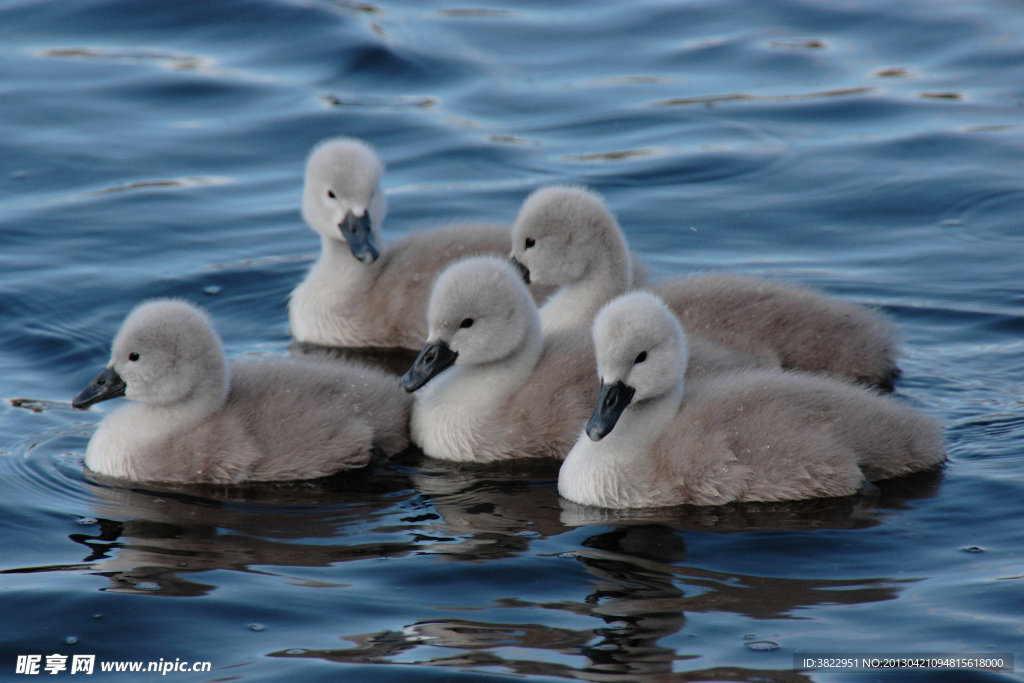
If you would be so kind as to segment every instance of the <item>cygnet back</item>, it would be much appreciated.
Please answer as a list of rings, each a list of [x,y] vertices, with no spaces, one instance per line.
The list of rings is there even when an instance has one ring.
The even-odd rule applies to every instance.
[[[896,360],[898,334],[889,320],[874,310],[827,297],[809,288],[733,275],[711,273],[691,276],[657,285],[652,288],[679,316],[688,334],[706,338],[785,368],[823,373],[889,391],[900,372]]]
[[[172,300],[155,300],[140,305],[129,315],[115,339],[109,366],[72,401],[79,409],[122,395],[137,401],[108,414],[90,441],[84,462],[97,473],[143,481],[217,484],[315,478],[368,464],[374,451],[397,452],[407,447],[407,427],[410,403],[387,373],[351,363],[320,364],[275,359],[234,363],[228,373],[221,344],[205,313],[193,304]]]

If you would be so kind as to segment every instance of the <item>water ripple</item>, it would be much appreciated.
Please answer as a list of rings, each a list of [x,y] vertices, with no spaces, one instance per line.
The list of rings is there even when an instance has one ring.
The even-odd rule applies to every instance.
[[[875,92],[876,88],[866,87],[856,87],[805,93],[778,95],[729,94],[667,99],[654,102],[649,106],[682,106],[699,104],[710,105],[725,102],[744,102],[748,101],[781,102],[799,101],[859,95]]]
[[[150,48],[84,47],[39,48],[33,53],[38,57],[60,59],[76,59],[134,65],[155,65],[164,69],[174,71],[186,71],[271,83],[274,79],[266,75],[222,68],[214,57],[187,54]]]

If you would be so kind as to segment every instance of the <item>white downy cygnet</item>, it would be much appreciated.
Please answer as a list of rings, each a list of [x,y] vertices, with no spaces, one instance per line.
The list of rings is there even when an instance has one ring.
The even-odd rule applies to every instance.
[[[753,278],[724,274],[701,274],[662,283],[651,287],[678,315],[691,338],[705,338],[752,355],[775,367],[825,373],[890,391],[899,371],[895,359],[898,335],[885,316],[858,305],[833,299],[807,288]],[[618,222],[597,194],[581,187],[555,186],[538,189],[525,201],[513,227],[512,256],[531,282],[561,286],[540,309],[545,331],[590,325],[595,314],[608,300],[633,288],[626,242]]]
[[[289,331],[296,341],[334,347],[383,347],[420,348],[426,337],[425,313],[431,284],[437,272],[453,261],[473,254],[507,254],[509,233],[506,227],[484,224],[452,225],[412,234],[383,249],[378,231],[386,213],[385,195],[380,183],[384,168],[375,151],[363,141],[343,137],[324,140],[313,148],[307,162],[302,200],[302,215],[309,226],[321,236],[321,254],[303,282],[292,292],[289,303]]]
[[[709,376],[696,382],[684,381],[687,339],[677,317],[659,298],[647,292],[633,292],[614,299],[599,312],[592,330],[602,389],[593,417],[560,468],[558,487],[562,497],[579,504],[611,508],[649,507],[685,504],[714,505],[737,501],[770,501],[851,495],[866,483],[936,466],[946,460],[939,424],[906,404],[844,381],[800,372],[746,370]]]
[[[413,441],[428,455],[446,460],[483,462],[526,457],[565,457],[590,413],[599,388],[593,382],[595,364],[589,331],[581,328],[543,335],[537,309],[518,273],[504,258],[474,257],[453,264],[440,274],[432,290],[428,312],[429,328],[428,342],[402,380],[403,389],[416,393],[410,427]],[[718,348],[712,344],[697,345],[691,370],[695,376],[756,364],[749,356]]]
[[[565,457],[598,396],[593,381],[595,366],[591,341],[581,329],[543,338],[536,306],[518,273],[506,259],[494,257],[473,257],[453,264],[439,275],[433,287],[428,310],[429,332],[426,345],[402,380],[404,390],[416,393],[410,427],[413,441],[428,455],[442,459],[470,462],[485,462],[524,457]]]
[[[108,367],[73,399],[73,407],[84,408],[122,395],[134,401],[105,417],[87,446],[85,465],[100,474],[140,481],[191,483],[237,484],[242,482],[311,479],[370,464],[374,450],[396,453],[408,446],[409,398],[400,391],[393,377],[375,369],[353,364],[266,360],[232,363],[229,372],[220,340],[203,309],[181,300],[155,300],[138,305],[126,318],[114,342]]]

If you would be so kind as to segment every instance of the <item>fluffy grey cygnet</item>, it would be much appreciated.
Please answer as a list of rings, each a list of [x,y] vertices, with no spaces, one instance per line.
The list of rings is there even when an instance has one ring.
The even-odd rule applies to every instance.
[[[536,306],[516,270],[503,258],[478,256],[455,263],[439,275],[432,291],[428,312],[429,332],[426,345],[401,382],[406,391],[416,392],[410,428],[413,441],[430,457],[467,462],[485,462],[524,457],[565,457],[598,396],[592,377],[596,368],[590,339],[581,329],[543,339]]]
[[[563,498],[585,505],[613,508],[650,507],[684,504],[714,505],[737,501],[770,501],[851,495],[866,483],[933,467],[946,460],[939,426],[933,419],[896,400],[843,381],[801,372],[748,370],[712,375],[696,382],[684,381],[688,340],[674,313],[652,293],[634,292],[616,298],[599,312],[592,330],[602,389],[591,420],[561,466],[558,487]]]
[[[896,360],[898,333],[883,315],[858,305],[833,299],[807,288],[758,279],[724,274],[701,274],[663,283],[650,287],[677,313],[691,338],[705,338],[752,355],[775,367],[826,373],[890,391],[899,371]],[[512,256],[528,274],[530,281],[560,287],[541,308],[541,317],[546,331],[589,325],[600,308],[612,298],[638,285],[632,279],[627,245],[618,222],[596,193],[576,186],[550,186],[535,191],[525,201],[513,227]]]
[[[596,366],[589,332],[581,328],[543,335],[537,309],[517,271],[504,259],[477,256],[453,264],[440,274],[432,290],[428,312],[429,332],[427,343],[401,383],[408,392],[416,392],[410,428],[413,441],[428,455],[446,460],[484,462],[526,457],[563,458],[576,439],[599,393],[593,378]],[[708,345],[695,349],[694,374],[717,372],[730,367],[745,367],[754,362],[751,358]]]
[[[343,137],[324,140],[314,147],[307,161],[301,211],[307,224],[321,236],[321,255],[304,280],[292,293],[289,302],[289,331],[297,341],[336,347],[387,347],[420,348],[426,337],[425,315],[431,284],[437,272],[453,261],[474,254],[507,254],[510,233],[506,227],[484,224],[452,225],[412,234],[383,249],[379,230],[386,213],[385,196],[380,184],[384,167],[374,150],[363,141]]]
[[[228,370],[221,342],[203,309],[180,300],[155,300],[138,305],[126,318],[114,341],[108,367],[73,399],[73,407],[84,408],[122,395],[134,401],[105,417],[87,446],[85,465],[97,473],[139,481],[230,484],[243,482],[310,479],[368,465],[376,448],[390,454],[407,447],[410,400],[399,389],[392,375],[354,364],[266,360],[233,363]]]

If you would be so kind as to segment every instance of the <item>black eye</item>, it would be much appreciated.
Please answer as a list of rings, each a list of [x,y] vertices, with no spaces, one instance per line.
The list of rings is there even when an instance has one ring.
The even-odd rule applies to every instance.
[[[526,238],[525,243],[525,248],[528,249],[533,247],[536,243],[535,239],[531,238]]]
[[[465,318],[461,323],[459,327],[463,329],[468,328],[472,326],[474,322],[474,320],[470,318]]]
[[[336,199],[336,195],[335,195],[334,191],[329,189],[327,192],[327,196],[331,199]]]
[[[138,360],[139,358],[139,354],[135,352],[133,352],[129,354],[129,360],[134,362]]]
[[[644,362],[647,358],[647,353],[648,352],[644,351],[637,356],[634,362],[634,364],[638,364]]]

